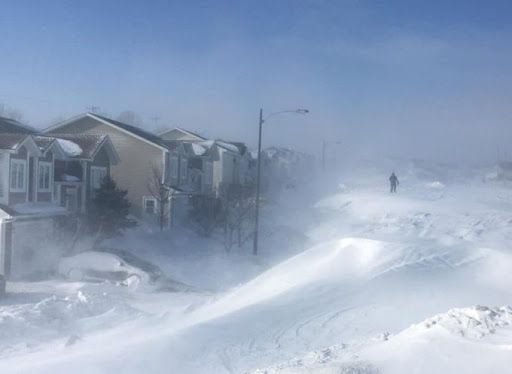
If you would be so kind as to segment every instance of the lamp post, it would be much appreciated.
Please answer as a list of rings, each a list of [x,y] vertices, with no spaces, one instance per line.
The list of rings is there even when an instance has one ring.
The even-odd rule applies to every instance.
[[[263,109],[260,109],[259,118],[258,146],[257,169],[256,191],[255,212],[255,227],[254,232],[253,251],[253,255],[258,255],[258,247],[259,225],[259,214],[260,192],[261,166],[261,152],[262,134],[263,124],[271,117],[280,114],[288,113],[305,114],[309,113],[309,110],[305,109],[288,110],[276,112],[270,114],[264,118],[263,115]]]
[[[341,141],[337,141],[329,142],[331,141],[322,140],[322,170],[325,171],[326,161],[326,149],[328,144],[334,144],[338,145],[342,143]]]

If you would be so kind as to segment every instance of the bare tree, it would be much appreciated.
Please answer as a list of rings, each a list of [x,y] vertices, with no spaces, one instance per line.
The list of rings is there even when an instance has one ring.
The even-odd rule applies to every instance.
[[[221,189],[222,213],[224,228],[224,245],[228,253],[236,243],[240,249],[244,243],[253,237],[252,223],[255,212],[255,203],[253,190],[253,186],[243,186],[239,184],[225,186]]]
[[[190,201],[190,208],[188,216],[189,224],[199,235],[206,237],[212,237],[215,232],[219,227],[222,220],[222,207],[220,199],[210,196],[204,196],[198,195],[192,197]]]
[[[171,187],[166,184],[163,178],[163,174],[161,169],[155,166],[153,166],[151,175],[148,181],[148,190],[157,202],[156,207],[157,214],[160,231],[162,231],[168,222],[170,218],[168,213],[169,211],[168,206],[171,200],[173,191]]]

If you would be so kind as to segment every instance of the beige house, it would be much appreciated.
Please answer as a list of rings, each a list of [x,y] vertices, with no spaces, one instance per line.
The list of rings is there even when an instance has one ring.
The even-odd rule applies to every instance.
[[[157,201],[148,188],[154,177],[154,170],[156,169],[164,182],[169,181],[171,177],[179,173],[174,172],[170,173],[170,159],[174,151],[168,148],[158,136],[135,126],[129,125],[106,117],[91,113],[84,113],[49,128],[44,133],[53,135],[62,134],[77,134],[108,135],[116,150],[120,160],[119,164],[111,166],[111,174],[119,187],[128,191],[127,196],[132,205],[132,212],[140,218],[156,214],[157,206]]]

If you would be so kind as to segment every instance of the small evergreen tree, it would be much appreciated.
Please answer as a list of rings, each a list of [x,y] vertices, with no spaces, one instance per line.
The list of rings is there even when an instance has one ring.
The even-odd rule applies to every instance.
[[[99,188],[95,190],[95,195],[91,202],[91,206],[87,214],[88,227],[96,234],[95,245],[104,239],[114,237],[120,235],[123,230],[137,226],[137,222],[128,217],[131,204],[126,197],[128,191],[119,189],[112,178],[106,176],[103,180]]]

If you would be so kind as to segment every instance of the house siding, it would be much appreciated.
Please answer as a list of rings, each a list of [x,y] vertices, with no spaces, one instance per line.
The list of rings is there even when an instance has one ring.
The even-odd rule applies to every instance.
[[[109,136],[121,160],[119,164],[111,166],[111,176],[115,180],[119,187],[128,191],[127,196],[132,205],[132,212],[138,216],[142,216],[142,197],[150,195],[147,186],[152,174],[153,165],[163,170],[164,155],[164,151],[159,148],[127,134],[113,127],[104,124],[90,117],[85,117],[49,132],[55,134],[60,133],[83,134],[105,135]]]
[[[59,253],[55,249],[52,239],[55,233],[54,226],[54,219],[47,217],[46,218],[17,220],[9,224],[11,232],[8,234],[11,241],[9,244],[10,249],[7,261],[9,267],[6,272],[9,279],[22,279],[34,273],[42,271],[48,271],[58,260]],[[53,249],[52,251],[48,251],[49,247]]]

